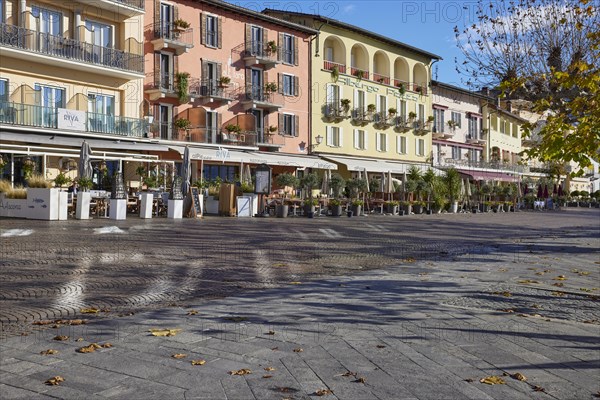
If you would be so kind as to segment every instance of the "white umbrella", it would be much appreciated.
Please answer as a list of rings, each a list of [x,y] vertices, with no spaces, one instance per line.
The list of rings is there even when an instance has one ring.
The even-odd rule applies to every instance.
[[[390,171],[388,171],[386,182],[386,186],[385,191],[386,193],[391,194],[393,191],[393,183],[392,172]]]
[[[190,188],[191,171],[191,167],[190,152],[189,146],[186,146],[184,151],[182,167],[181,171],[182,181],[182,185],[181,189],[183,194],[187,194]]]
[[[242,182],[246,183],[247,184],[251,184],[252,182],[251,171],[249,163],[244,166],[243,174],[242,175]]]
[[[386,187],[386,176],[385,172],[382,172],[381,175],[379,191],[382,192],[382,193],[386,191],[385,189]]]
[[[370,190],[369,179],[368,174],[366,168],[364,170],[364,179],[365,179],[367,184],[366,187],[367,185],[366,191],[369,192]]]
[[[330,196],[330,188],[331,172],[330,170],[326,170],[323,175],[321,190],[321,193]]]
[[[84,140],[81,147],[79,160],[78,167],[78,174],[79,178],[85,178],[90,179],[93,173],[93,169],[91,163],[91,149],[88,143]]]

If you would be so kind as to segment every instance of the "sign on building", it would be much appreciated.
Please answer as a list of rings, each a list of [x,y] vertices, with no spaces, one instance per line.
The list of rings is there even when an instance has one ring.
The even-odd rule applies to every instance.
[[[86,111],[71,110],[62,108],[57,108],[58,118],[58,123],[57,125],[58,129],[62,129],[80,131],[86,131]]]

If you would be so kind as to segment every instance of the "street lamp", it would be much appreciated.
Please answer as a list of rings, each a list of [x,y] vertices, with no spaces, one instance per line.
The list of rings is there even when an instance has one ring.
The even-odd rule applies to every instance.
[[[322,142],[323,141],[323,137],[320,135],[319,135],[315,137],[315,143],[310,145],[309,147],[311,152],[313,151],[315,147],[319,146]]]

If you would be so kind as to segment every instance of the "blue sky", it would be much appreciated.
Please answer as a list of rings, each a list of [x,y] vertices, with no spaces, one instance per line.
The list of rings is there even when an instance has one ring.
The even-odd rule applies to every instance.
[[[324,16],[343,21],[383,35],[441,56],[443,60],[434,65],[434,77],[441,81],[463,87],[460,76],[455,70],[454,58],[461,55],[455,44],[453,28],[456,24],[461,28],[464,22],[473,23],[475,0],[468,1],[394,0],[381,1],[377,0],[343,1],[311,0],[281,1],[273,0],[258,1],[230,0],[231,3],[257,10],[265,7],[310,13],[318,13]]]

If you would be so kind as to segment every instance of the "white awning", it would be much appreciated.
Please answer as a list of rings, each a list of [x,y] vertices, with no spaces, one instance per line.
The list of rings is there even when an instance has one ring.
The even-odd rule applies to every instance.
[[[210,147],[196,147],[190,146],[190,159],[195,160],[212,161],[226,163],[224,162],[235,163],[254,163],[252,154],[241,151],[231,150],[230,148],[216,147],[208,148]],[[169,146],[169,148],[177,151],[181,154],[185,152],[185,147],[181,146]]]
[[[315,156],[283,154],[279,153],[260,153],[256,152],[252,153],[255,157],[252,162],[258,164],[262,163],[270,165],[289,166],[300,168],[331,169],[337,170],[337,165]]]
[[[438,170],[425,164],[416,164],[397,162],[386,160],[381,160],[365,158],[338,157],[336,156],[322,156],[334,162],[345,165],[349,171],[364,171],[365,169],[369,172],[384,173],[390,171],[395,174],[402,174],[408,171],[412,166],[415,166],[424,172],[431,167],[438,175]]]

